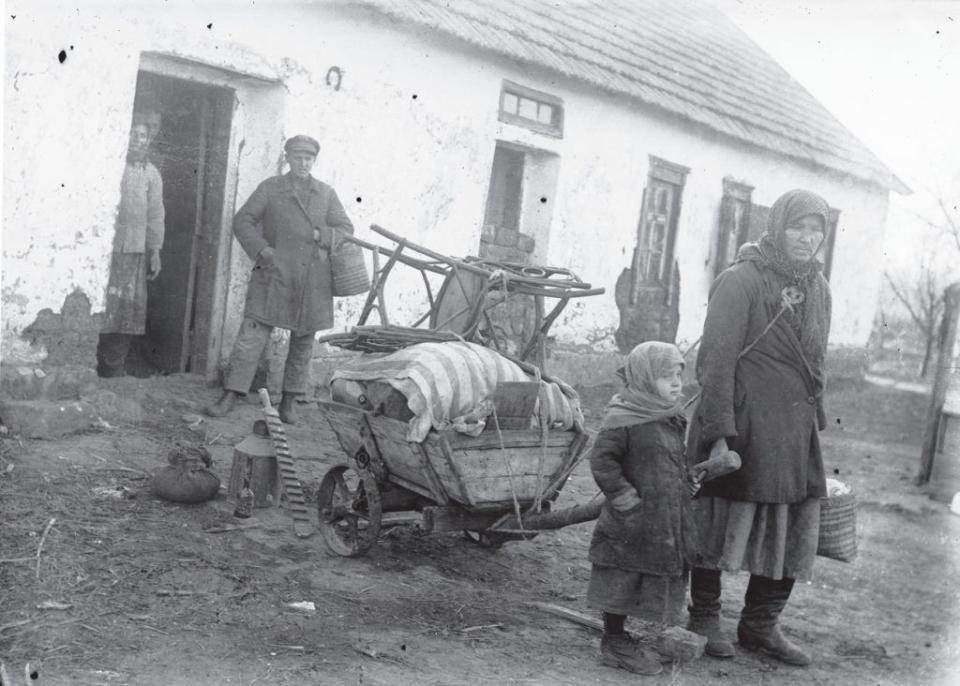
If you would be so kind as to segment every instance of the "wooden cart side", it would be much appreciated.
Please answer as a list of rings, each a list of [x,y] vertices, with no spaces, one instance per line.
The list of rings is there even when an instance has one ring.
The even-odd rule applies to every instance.
[[[471,506],[478,504],[467,489],[463,479],[463,475],[458,467],[456,460],[451,447],[448,435],[444,434],[440,434],[435,442],[438,448],[439,455],[436,457],[437,461],[442,460],[445,465],[449,470],[452,477],[452,482],[456,486],[459,496],[459,500],[466,505]]]
[[[565,454],[561,468],[550,476],[542,495],[542,499],[551,499],[557,494],[581,459],[581,455],[589,442],[589,434],[579,430],[574,432],[575,438],[570,444]]]
[[[436,473],[423,445],[408,441],[406,437],[408,428],[407,423],[380,415],[374,415],[364,412],[387,470],[389,479],[399,485],[429,497],[439,504],[447,504],[449,500],[444,481]],[[415,484],[420,488],[410,488]]]
[[[464,502],[473,507],[489,506],[495,503],[507,504],[512,507],[514,499],[526,506],[535,501],[538,495],[543,498],[553,494],[562,482],[560,478],[575,457],[573,451],[580,442],[580,432],[551,432],[545,437],[536,431],[526,430],[502,431],[501,433],[487,432],[474,438],[443,432],[450,448],[451,462],[459,480],[459,491],[465,494]]]
[[[352,459],[363,445],[361,434],[361,428],[364,423],[363,417],[366,413],[361,409],[333,401],[318,401],[322,414],[326,419],[346,455]]]
[[[419,454],[424,476],[425,476],[436,501],[440,504],[445,505],[450,503],[450,498],[445,484],[435,470],[433,464],[432,460],[425,445],[418,443],[410,443],[411,447]]]

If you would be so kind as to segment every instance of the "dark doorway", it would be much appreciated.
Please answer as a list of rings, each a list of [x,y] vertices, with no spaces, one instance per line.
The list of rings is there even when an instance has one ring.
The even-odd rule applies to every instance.
[[[212,323],[210,315],[220,253],[230,247],[220,244],[230,131],[235,96],[232,89],[141,71],[138,76],[135,108],[159,111],[159,129],[151,145],[151,159],[159,170],[164,184],[165,236],[161,254],[162,269],[159,277],[148,283],[146,334],[140,341],[128,367],[128,372],[141,376],[152,373],[206,372]]]
[[[515,231],[519,230],[524,167],[524,152],[498,144],[495,149],[490,185],[487,200],[484,223],[497,228]]]

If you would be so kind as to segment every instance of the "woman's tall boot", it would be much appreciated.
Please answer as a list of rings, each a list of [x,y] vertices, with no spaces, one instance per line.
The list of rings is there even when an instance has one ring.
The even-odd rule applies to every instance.
[[[777,580],[755,575],[751,575],[745,597],[745,603],[737,631],[739,645],[745,649],[770,655],[787,664],[799,666],[808,666],[811,662],[811,655],[782,635],[778,619],[788,600],[794,584],[794,579],[788,578]]]
[[[707,638],[705,652],[710,656],[725,658],[733,657],[735,652],[732,642],[724,636],[720,624],[721,592],[721,571],[694,567],[691,572],[691,604],[688,608],[689,614],[687,629]]]

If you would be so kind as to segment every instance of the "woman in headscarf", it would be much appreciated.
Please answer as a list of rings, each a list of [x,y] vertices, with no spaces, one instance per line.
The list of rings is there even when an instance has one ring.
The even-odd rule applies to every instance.
[[[603,611],[604,632],[600,647],[603,663],[641,674],[656,674],[662,670],[657,656],[640,648],[636,639],[624,631],[625,616],[635,616],[664,625],[675,625],[682,615],[689,564],[693,561],[695,534],[684,450],[685,421],[681,396],[684,359],[674,344],[647,341],[634,348],[627,358],[623,374],[627,386],[610,400],[590,457],[592,473],[606,498],[594,531],[589,556],[593,566],[587,597],[590,605]]]
[[[739,645],[748,650],[766,653],[788,664],[807,665],[812,660],[807,652],[784,637],[777,622],[797,579],[810,579],[817,546],[821,497],[827,494],[818,432],[826,427],[823,408],[824,360],[830,321],[830,291],[815,255],[825,243],[829,212],[827,202],[811,192],[796,189],[781,196],[770,210],[767,229],[758,242],[743,245],[734,264],[718,276],[712,287],[696,370],[702,393],[688,436],[689,453],[695,463],[731,449],[740,454],[743,465],[738,471],[705,484],[695,505],[702,557],[691,573],[690,629],[708,637],[706,653],[719,657],[734,656],[733,646],[720,629],[721,570],[751,572],[737,633]]]

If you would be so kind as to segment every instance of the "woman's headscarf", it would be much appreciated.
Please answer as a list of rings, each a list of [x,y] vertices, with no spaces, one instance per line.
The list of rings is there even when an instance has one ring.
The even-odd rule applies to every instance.
[[[829,206],[823,198],[811,192],[803,190],[794,190],[786,193],[776,200],[769,213],[766,232],[760,237],[759,246],[770,266],[785,276],[795,281],[800,281],[810,278],[822,269],[820,262],[812,257],[809,261],[797,261],[790,258],[784,248],[786,227],[806,216],[815,216],[821,219],[824,232],[824,240],[818,250],[823,248],[829,228]]]
[[[605,410],[602,425],[602,429],[615,428],[643,424],[683,414],[683,399],[672,402],[659,395],[656,388],[656,380],[667,375],[676,364],[684,366],[684,359],[677,347],[668,343],[650,341],[638,345],[628,354],[623,372],[627,387],[612,397]]]
[[[790,259],[784,248],[786,227],[805,216],[817,216],[823,221],[824,239],[820,249],[826,244],[829,230],[829,206],[823,198],[807,190],[792,190],[782,195],[773,205],[768,216],[767,229],[758,242],[745,244],[738,254],[737,261],[753,261],[779,274],[788,285],[798,287],[803,294],[802,301],[794,306],[790,322],[798,336],[807,362],[816,377],[821,377],[822,365],[827,342],[826,337],[829,327],[828,314],[826,310],[827,286],[821,275],[822,265],[815,257],[806,262]]]

